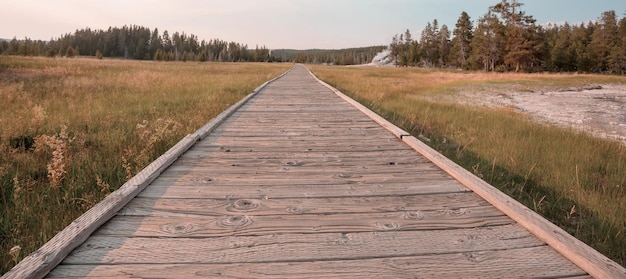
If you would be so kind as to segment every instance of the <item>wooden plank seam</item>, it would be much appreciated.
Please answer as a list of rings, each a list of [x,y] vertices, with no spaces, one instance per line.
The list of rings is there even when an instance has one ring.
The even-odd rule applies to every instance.
[[[321,80],[307,68],[312,76],[319,82],[395,135],[405,143],[456,179],[463,185],[471,190],[508,216],[586,272],[596,278],[626,278],[626,269],[576,238],[530,209],[497,189],[449,159],[408,133],[354,100],[332,86]]]
[[[32,253],[1,277],[1,279],[26,278],[42,278],[61,262],[71,251],[80,245],[96,230],[111,218],[129,202],[142,191],[166,169],[197,142],[206,136],[220,124],[248,101],[262,91],[266,86],[288,73],[291,69],[276,77],[264,83],[243,99],[233,105],[192,134],[187,135],[171,148],[116,190],[75,220],[37,250]]]

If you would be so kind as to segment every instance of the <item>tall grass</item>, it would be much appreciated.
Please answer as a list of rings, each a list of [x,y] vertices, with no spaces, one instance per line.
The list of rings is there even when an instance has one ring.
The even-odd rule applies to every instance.
[[[563,88],[584,86],[591,83],[600,84],[615,83],[626,84],[625,77],[583,75],[462,73],[453,71],[386,68],[349,68],[316,66],[311,69],[319,77],[373,109],[383,116],[415,135],[428,138],[430,145],[475,174],[565,229],[570,233],[626,267],[626,147],[621,143],[595,138],[581,132],[533,122],[529,117],[509,109],[490,109],[449,102],[460,94],[485,93],[498,94],[503,91],[552,90]]]
[[[114,190],[183,137],[199,128],[219,113],[252,91],[255,87],[287,70],[293,65],[275,64],[162,63],[115,60],[27,58],[0,56],[0,274],[6,272],[18,261],[39,247],[81,214]]]

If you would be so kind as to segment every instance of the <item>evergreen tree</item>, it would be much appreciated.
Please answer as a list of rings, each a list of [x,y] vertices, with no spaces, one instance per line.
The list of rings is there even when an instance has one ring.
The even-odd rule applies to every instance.
[[[397,46],[398,50],[396,64],[398,66],[402,66],[406,67],[412,64],[411,58],[412,60],[411,46],[413,42],[412,36],[408,28],[403,35],[402,33],[398,39]]]
[[[504,62],[510,67],[514,68],[516,72],[524,68],[528,69],[535,60],[534,51],[537,45],[536,39],[536,30],[535,21],[532,16],[528,16],[520,9],[523,4],[513,0],[501,0],[503,1],[490,8],[491,11],[499,15],[504,22],[505,47]]]
[[[65,53],[65,56],[69,58],[71,58],[75,57],[78,53],[73,47],[68,47]]]
[[[563,26],[559,27],[558,26],[553,28],[552,36],[554,41],[551,48],[550,53],[550,70],[555,71],[571,71],[575,70],[575,55],[574,48],[572,44],[572,30],[571,26],[567,22]]]
[[[439,53],[440,53],[438,48],[439,44],[438,33],[438,23],[435,19],[432,24],[429,21],[426,26],[422,32],[420,40],[421,52],[421,57],[423,61],[424,66],[429,67],[435,66],[439,61]]]
[[[400,44],[400,40],[398,35],[397,34],[393,36],[392,41],[390,45],[390,54],[393,58],[396,66],[398,66],[398,62],[401,49]]]
[[[473,39],[470,45],[472,52],[470,59],[474,69],[482,69],[485,71],[492,71],[496,70],[496,66],[502,61],[504,34],[504,26],[496,16],[489,12],[479,19],[475,30]]]
[[[611,53],[618,45],[617,31],[618,31],[617,19],[615,11],[608,11],[603,13],[601,18],[595,26],[591,36],[591,40],[588,46],[587,52],[592,63],[591,67],[593,72],[603,72],[609,70],[609,56]]]
[[[448,25],[443,24],[441,28],[437,34],[438,42],[438,44],[437,49],[439,53],[439,60],[438,64],[442,67],[447,65],[449,62],[449,56],[451,47],[450,40],[450,32],[447,26]]]
[[[464,11],[461,15],[456,24],[453,32],[452,47],[451,45],[450,60],[451,64],[457,67],[464,69],[469,69],[469,64],[468,59],[472,51],[470,46],[473,38],[473,27],[469,15]]]
[[[587,72],[591,70],[591,62],[589,56],[587,52],[589,44],[591,40],[591,34],[593,33],[594,27],[593,23],[589,22],[589,23],[586,27],[582,22],[579,26],[574,28],[572,32],[572,50],[576,58],[575,67],[576,71]]]
[[[626,12],[624,16],[619,22],[618,26],[615,46],[613,47],[609,56],[609,70],[613,73],[622,75],[626,74]]]
[[[163,44],[162,39],[157,28],[155,28],[151,35],[149,43],[149,53],[150,57],[154,57],[157,51],[162,49],[163,48]]]

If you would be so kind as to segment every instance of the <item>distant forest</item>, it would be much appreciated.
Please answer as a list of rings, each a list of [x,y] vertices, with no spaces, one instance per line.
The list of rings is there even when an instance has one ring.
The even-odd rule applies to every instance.
[[[626,16],[618,20],[615,10],[602,13],[601,17],[595,21],[573,25],[567,23],[542,26],[536,24],[536,20],[521,9],[522,3],[515,0],[504,0],[489,8],[486,14],[479,18],[474,27],[468,14],[463,11],[452,31],[445,25],[439,25],[436,19],[428,23],[422,32],[419,40],[414,40],[408,29],[402,34],[395,35],[390,45],[391,54],[396,61],[397,66],[441,67],[460,68],[469,70],[531,72],[543,71],[560,72],[584,72],[622,74],[626,74]]]
[[[0,41],[0,54],[11,55],[61,57],[88,56],[146,60],[169,61],[208,61],[231,62],[280,62],[323,63],[345,65],[369,63],[376,54],[386,47],[382,46],[336,50],[280,50],[272,51],[263,46],[250,49],[247,45],[234,42],[228,42],[217,39],[213,39],[209,41],[199,40],[196,35],[176,32],[171,35],[167,30],[160,33],[156,27],[153,31],[148,27],[134,26],[111,27],[106,30],[93,30],[89,28],[77,30],[72,34],[66,34],[57,39],[52,39],[48,41],[26,39],[20,40],[14,38],[10,41],[4,40]]]

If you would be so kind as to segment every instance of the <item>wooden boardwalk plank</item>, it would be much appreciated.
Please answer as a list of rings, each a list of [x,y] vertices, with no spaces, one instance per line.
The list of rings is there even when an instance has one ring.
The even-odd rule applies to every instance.
[[[391,279],[404,278],[563,278],[577,279],[592,278],[583,272],[572,271],[572,264],[564,259],[552,260],[555,252],[544,246],[518,249],[430,255],[349,260],[261,263],[207,264],[122,264],[112,268],[106,265],[61,265],[50,274],[49,278],[194,278],[347,278],[387,278]],[[502,270],[507,270],[504,276]]]
[[[260,216],[294,214],[312,214],[316,215],[325,214],[356,213],[377,213],[456,210],[489,205],[486,201],[477,198],[470,192],[450,193],[434,195],[388,196],[381,197],[377,196],[357,197],[313,198],[271,199],[262,200],[258,199],[203,199],[199,198],[191,199],[176,199],[166,198],[162,199],[140,198],[133,199],[118,215],[129,216],[179,216],[187,214],[192,215],[218,216],[236,214],[244,214],[252,216]]]
[[[300,261],[348,260],[426,255],[477,252],[493,250],[503,250],[512,251],[516,249],[545,246],[542,242],[533,237],[528,233],[522,233],[520,227],[498,226],[491,228],[476,228],[465,230],[397,231],[391,232],[326,233],[304,234],[291,233],[287,234],[265,234],[256,236],[236,236],[197,238],[157,238],[105,236],[92,236],[85,243],[75,250],[65,259],[64,264],[94,264],[101,263],[113,265],[122,264],[149,264],[214,263],[246,263],[261,262],[266,263]]]
[[[327,215],[322,218],[318,215],[305,214],[301,215],[274,215],[268,216],[226,215],[217,217],[192,215],[169,217],[150,217],[117,216],[100,228],[94,235],[99,236],[103,235],[143,237],[176,238],[203,238],[223,236],[241,236],[245,235],[256,236],[270,234],[313,234],[334,232],[345,233],[384,231],[451,230],[455,229],[498,226],[513,223],[509,218],[491,206],[444,212],[431,212],[427,211],[394,213],[340,214]]]
[[[111,218],[79,245],[49,274],[49,278],[104,277],[134,278],[138,277],[187,278],[225,277],[340,278],[543,277],[586,278],[588,274],[490,203],[464,186],[464,182],[430,161],[430,153],[415,149],[410,136],[384,120],[363,114],[363,108],[319,82],[302,66],[296,66],[289,73],[257,90],[255,95],[190,136],[196,143],[176,155],[177,160],[152,175],[148,185]]]

